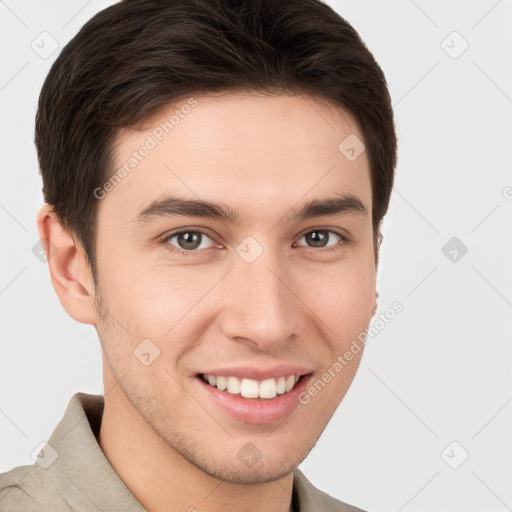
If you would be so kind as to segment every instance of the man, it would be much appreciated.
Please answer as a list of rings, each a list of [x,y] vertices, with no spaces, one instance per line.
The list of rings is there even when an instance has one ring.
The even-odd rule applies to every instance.
[[[41,92],[36,121],[36,140],[45,200],[37,219],[40,238],[46,242],[51,279],[63,307],[76,320],[96,327],[103,352],[104,396],[75,393],[64,416],[32,466],[22,466],[0,475],[0,509],[8,511],[52,510],[199,511],[231,510],[293,512],[361,510],[321,493],[297,468],[314,446],[350,386],[362,356],[362,344],[353,350],[355,340],[361,340],[376,307],[375,283],[382,218],[387,211],[396,161],[396,139],[389,95],[383,73],[353,28],[329,7],[318,1],[124,0],[95,15],[66,46],[50,71]],[[350,349],[353,357],[341,364],[338,359]]]

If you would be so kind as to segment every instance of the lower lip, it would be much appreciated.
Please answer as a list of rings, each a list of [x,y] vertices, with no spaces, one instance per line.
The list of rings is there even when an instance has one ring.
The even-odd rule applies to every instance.
[[[299,394],[305,390],[312,374],[309,374],[302,377],[291,391],[283,394],[279,395],[271,399],[257,399],[245,398],[222,391],[215,387],[205,382],[199,375],[196,379],[207,394],[222,410],[238,421],[255,424],[269,424],[281,420],[290,414],[297,408],[300,403],[298,398]]]

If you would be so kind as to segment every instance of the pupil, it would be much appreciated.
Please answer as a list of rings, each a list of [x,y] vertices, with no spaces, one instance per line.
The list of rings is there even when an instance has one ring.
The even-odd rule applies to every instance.
[[[180,245],[183,249],[191,249],[189,250],[196,249],[200,244],[200,240],[199,242],[200,237],[198,233],[194,232],[183,232],[178,235],[178,241]]]
[[[325,231],[314,231],[306,235],[307,239],[308,237],[308,243],[309,243],[314,247],[324,247],[328,239],[328,236]]]

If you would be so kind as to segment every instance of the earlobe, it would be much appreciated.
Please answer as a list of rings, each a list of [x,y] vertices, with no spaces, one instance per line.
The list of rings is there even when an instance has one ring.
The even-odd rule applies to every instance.
[[[52,283],[62,305],[69,315],[74,319],[82,323],[96,325],[97,316],[94,304],[94,285],[90,268],[83,248],[77,243],[73,239],[61,224],[49,205],[45,204],[39,211],[37,218],[38,233],[46,253]]]

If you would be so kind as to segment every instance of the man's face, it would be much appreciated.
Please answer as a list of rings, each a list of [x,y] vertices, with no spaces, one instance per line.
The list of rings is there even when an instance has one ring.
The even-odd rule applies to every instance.
[[[186,101],[151,119],[142,131],[130,130],[120,133],[115,148],[116,170],[128,162],[129,172],[109,190],[99,204],[96,260],[102,311],[96,325],[104,352],[105,383],[119,382],[125,414],[146,425],[149,435],[158,436],[167,447],[210,475],[232,482],[253,483],[274,480],[292,472],[309,453],[350,386],[362,355],[362,350],[306,404],[298,402],[297,391],[306,392],[341,357],[370,322],[375,302],[375,266],[371,215],[372,205],[369,163],[366,151],[353,161],[337,147],[351,134],[364,139],[351,116],[309,96],[269,96],[242,94],[197,97],[195,106],[180,108]],[[204,209],[190,209],[179,216],[169,198],[214,203],[237,216],[236,220],[202,215]],[[349,198],[336,206],[336,215],[318,207],[302,217],[297,215],[307,202]],[[251,378],[241,385],[246,392],[277,393],[276,399],[234,397],[242,377]],[[282,393],[282,377],[306,373],[291,392]],[[204,381],[202,373],[228,378],[223,392]],[[180,111],[167,134],[160,124],[168,121],[176,110]],[[255,389],[253,381],[268,381]]]

